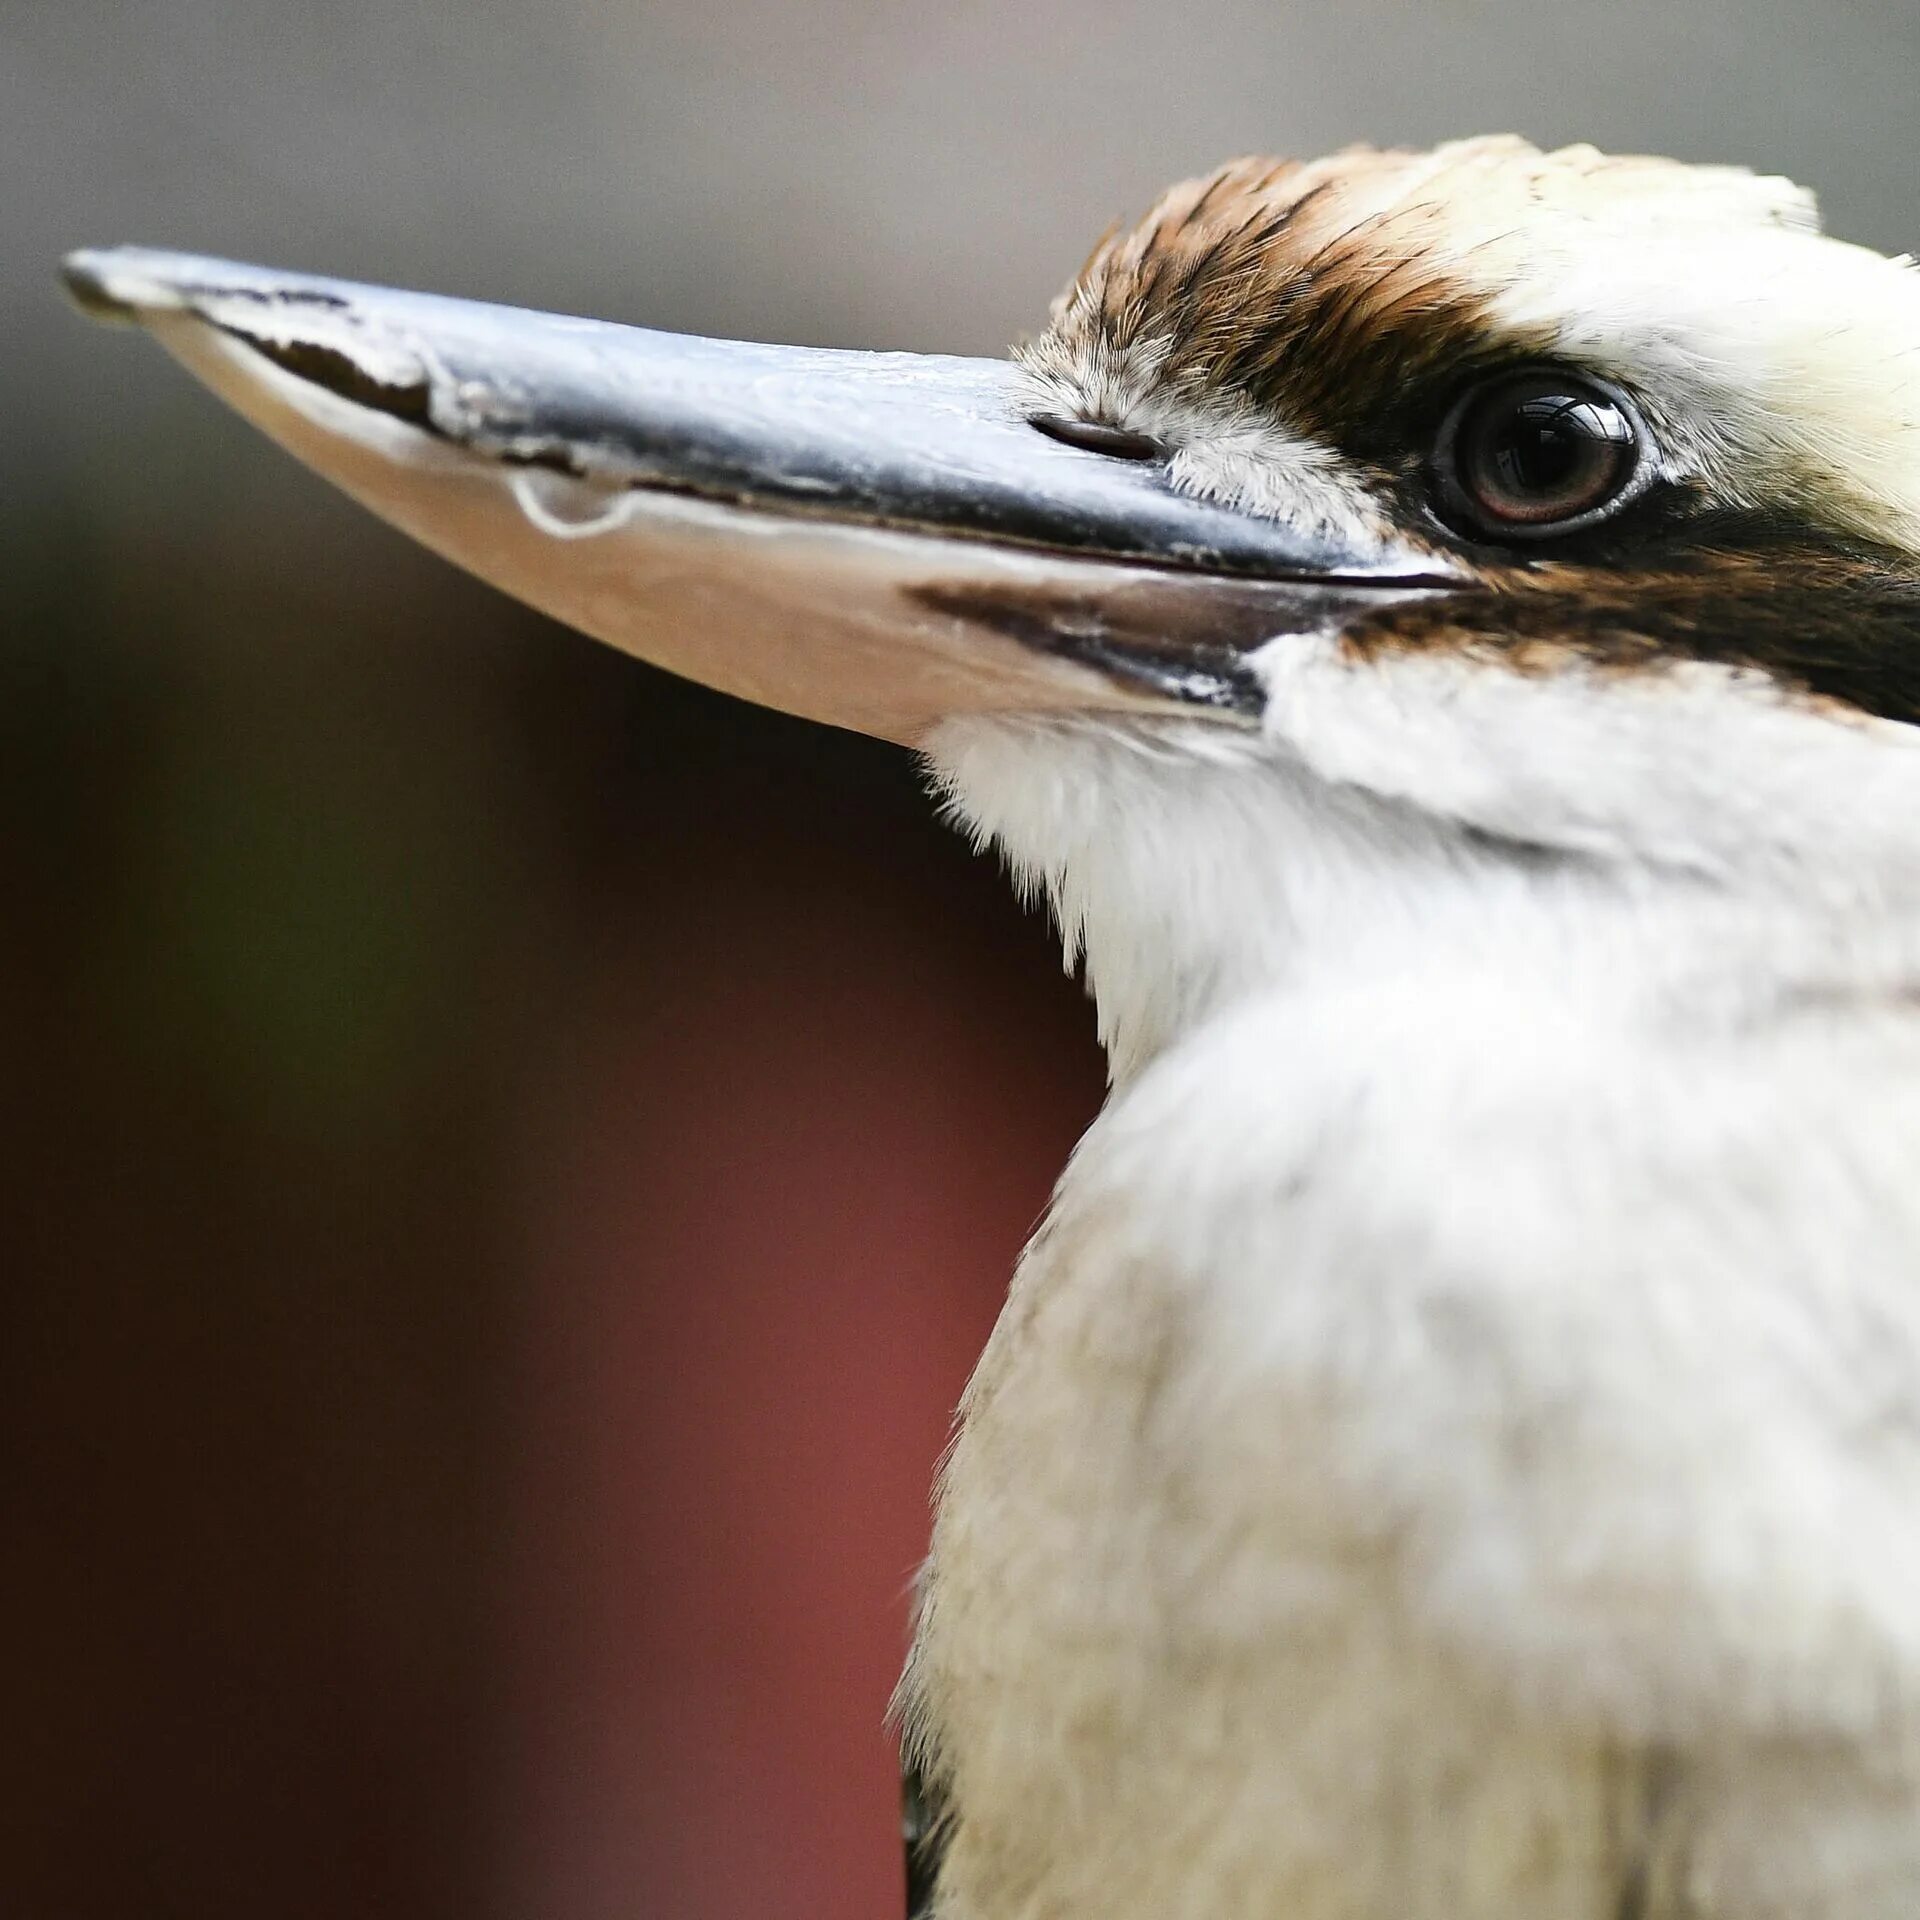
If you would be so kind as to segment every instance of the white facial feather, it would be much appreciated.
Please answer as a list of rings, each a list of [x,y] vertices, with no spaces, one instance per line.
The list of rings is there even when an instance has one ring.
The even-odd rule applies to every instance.
[[[1690,662],[1631,676],[1578,668],[1531,676],[1449,653],[1350,659],[1333,638],[1276,640],[1256,661],[1268,703],[1260,733],[1183,720],[1119,723],[950,721],[926,743],[932,775],[962,825],[1004,857],[1018,886],[1047,900],[1060,925],[1069,964],[1084,960],[1115,1079],[1125,1079],[1169,1041],[1247,993],[1283,982],[1302,961],[1380,936],[1421,941],[1436,910],[1521,884],[1532,856],[1589,871],[1597,884],[1625,890],[1668,886],[1775,904],[1795,926],[1824,911],[1872,926],[1920,907],[1920,731],[1789,698],[1762,675]]]
[[[1441,151],[1452,163],[1428,173],[1420,190],[1438,210],[1442,256],[1463,285],[1485,293],[1496,323],[1519,332],[1549,329],[1565,357],[1631,381],[1677,469],[1705,475],[1728,502],[1823,511],[1857,532],[1920,552],[1920,276],[1906,257],[1892,258],[1822,235],[1812,195],[1783,180],[1656,160],[1616,160],[1582,147],[1534,157],[1499,143],[1472,142]]]
[[[1161,439],[1168,448],[1172,484],[1184,492],[1297,527],[1310,538],[1340,541],[1362,551],[1397,539],[1395,523],[1360,478],[1333,450],[1263,414],[1244,398],[1227,392],[1202,395],[1165,383],[1166,342],[1149,338],[1118,348],[1096,333],[1070,361],[1037,349],[1023,356],[1036,412],[1059,412],[1120,424]]]

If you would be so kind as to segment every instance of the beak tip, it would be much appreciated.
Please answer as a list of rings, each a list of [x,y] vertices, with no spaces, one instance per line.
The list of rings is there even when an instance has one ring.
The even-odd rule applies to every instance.
[[[111,270],[112,250],[84,249],[67,254],[60,264],[59,276],[66,293],[74,305],[88,317],[108,322],[125,322],[133,319],[134,309],[112,289]]]
[[[63,257],[58,274],[69,299],[85,316],[107,324],[139,324],[155,311],[179,308],[182,303],[180,292],[161,269],[162,256],[134,247],[82,248]]]

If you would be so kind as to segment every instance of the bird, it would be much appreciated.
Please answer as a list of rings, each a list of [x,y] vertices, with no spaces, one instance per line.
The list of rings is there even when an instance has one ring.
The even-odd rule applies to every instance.
[[[459,564],[625,650],[740,695],[908,745],[949,816],[1051,912],[1095,1005],[1111,1086],[1020,1262],[943,1460],[898,1711],[915,1783],[916,1900],[931,1920],[1903,1920],[1920,1913],[1920,272],[1823,232],[1809,193],[1761,173],[1499,137],[1298,162],[1249,157],[1179,185],[1101,240],[1037,334],[1002,362],[720,343],[126,248],[72,255],[66,282],[91,313],[136,322],[296,455]]]

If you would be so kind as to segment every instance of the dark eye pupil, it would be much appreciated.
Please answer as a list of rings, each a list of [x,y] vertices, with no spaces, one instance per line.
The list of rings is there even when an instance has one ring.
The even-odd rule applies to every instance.
[[[1515,409],[1491,452],[1503,485],[1516,494],[1555,494],[1580,477],[1596,436],[1589,421],[1580,418],[1582,402],[1544,398],[1525,402]]]
[[[1501,382],[1471,402],[1460,424],[1454,448],[1454,479],[1471,517],[1492,530],[1518,528],[1541,530],[1596,510],[1623,490],[1634,474],[1640,452],[1634,429],[1623,407],[1608,395],[1569,376],[1537,374]]]

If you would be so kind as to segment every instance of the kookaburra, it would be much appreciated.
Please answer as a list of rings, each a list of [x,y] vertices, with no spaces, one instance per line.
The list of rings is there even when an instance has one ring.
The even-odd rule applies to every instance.
[[[67,279],[92,311],[137,320],[273,437],[406,530],[511,592],[643,657],[752,698],[911,744],[955,818],[1050,906],[1096,1000],[1113,1093],[1064,1174],[965,1400],[941,1488],[901,1710],[945,1847],[929,1911],[952,1920],[1905,1920],[1920,1915],[1920,272],[1821,234],[1806,193],[1747,172],[1490,140],[1297,164],[1245,159],[1182,186],[1098,246],[1037,337],[1006,364],[710,342],[132,250],[76,255]]]

